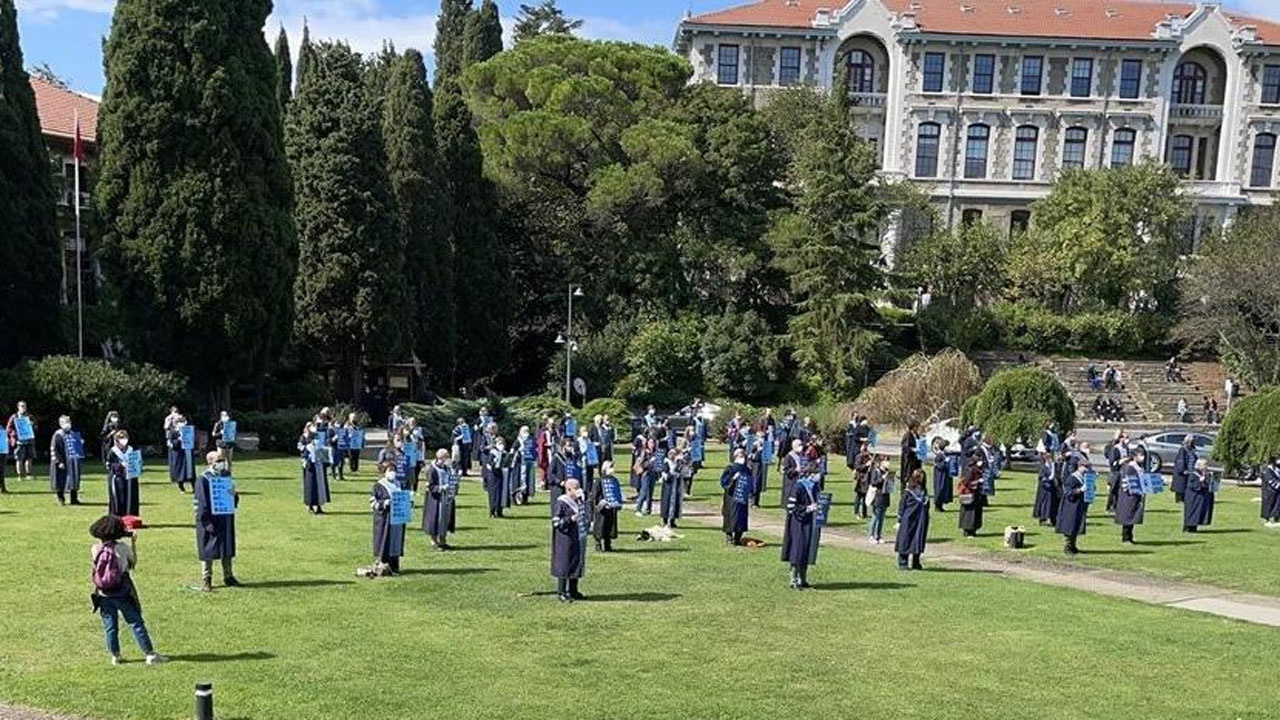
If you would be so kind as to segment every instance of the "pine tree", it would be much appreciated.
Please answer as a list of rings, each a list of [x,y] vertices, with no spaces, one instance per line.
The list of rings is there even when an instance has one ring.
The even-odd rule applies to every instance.
[[[498,6],[494,0],[483,0],[481,7],[469,16],[464,37],[464,68],[473,64],[483,62],[503,51],[502,30]]]
[[[61,273],[61,258],[55,211],[56,195],[33,92],[23,66],[14,0],[0,0],[0,270],[0,363],[7,367],[22,356],[43,354],[57,348],[61,340],[59,306]]]
[[[431,380],[442,384],[450,381],[455,355],[456,330],[453,288],[453,254],[441,222],[441,181],[435,138],[432,97],[423,56],[412,48],[394,60],[387,77],[382,109],[382,122],[391,184],[397,200],[405,244],[405,273],[414,325],[414,353],[425,365]]]
[[[269,5],[255,0],[195,4],[186,0],[119,0],[105,47],[106,90],[99,117],[101,146],[96,195],[103,231],[100,256],[118,293],[130,355],[182,371],[211,392],[211,402],[227,403],[232,380],[258,377],[276,361],[288,339],[292,320],[292,285],[298,259],[290,179],[285,155],[274,59],[262,33]]]
[[[472,0],[442,0],[440,13],[437,22],[437,33],[434,45],[434,51],[436,66],[436,85],[438,89],[448,78],[458,79],[465,66],[465,37],[469,19],[473,13]]]
[[[455,383],[492,378],[506,363],[508,354],[507,317],[509,280],[506,270],[506,256],[497,239],[498,209],[496,190],[483,173],[483,157],[471,114],[455,82],[446,82],[436,90],[435,123],[443,182],[444,208],[442,212],[445,234],[454,250],[454,277],[457,337]]]
[[[516,44],[537,36],[553,34],[571,34],[583,25],[583,19],[568,19],[561,9],[557,7],[555,0],[544,0],[540,5],[521,4],[516,20],[513,36]]]
[[[282,111],[286,109],[293,96],[293,66],[287,34],[283,26],[281,26],[275,44],[274,53],[277,69],[277,94]]]
[[[296,190],[300,263],[294,290],[297,312],[293,336],[307,360],[331,359],[340,361],[343,372],[340,396],[349,400],[358,394],[362,363],[367,359],[400,359],[408,319],[403,280],[403,251],[377,109],[367,93],[361,58],[345,45],[328,41],[311,44],[311,59],[287,118],[287,147]]]

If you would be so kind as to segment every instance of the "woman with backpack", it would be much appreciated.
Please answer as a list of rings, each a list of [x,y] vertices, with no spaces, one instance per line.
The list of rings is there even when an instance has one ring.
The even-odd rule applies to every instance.
[[[93,592],[91,596],[93,608],[102,618],[105,640],[113,666],[123,663],[119,641],[119,616],[123,616],[133,633],[139,647],[144,652],[147,666],[164,663],[168,659],[156,653],[143,619],[141,607],[131,575],[136,563],[136,541],[126,529],[122,519],[114,515],[105,515],[90,526],[90,534],[99,541],[91,550]],[[129,545],[119,542],[126,537],[130,538]]]

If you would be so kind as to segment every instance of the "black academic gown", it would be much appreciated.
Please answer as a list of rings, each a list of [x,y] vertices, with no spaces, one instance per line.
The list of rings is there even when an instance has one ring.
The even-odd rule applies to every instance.
[[[206,471],[194,482],[193,491],[195,502],[195,517],[196,539],[198,559],[205,561],[236,557],[235,515],[215,515],[212,510],[210,482],[215,473],[211,469]]]
[[[506,507],[509,496],[504,492],[506,488],[502,454],[495,452],[494,447],[485,450],[481,458],[482,477],[483,485],[487,494],[490,513],[496,513]]]
[[[908,431],[903,436],[901,442],[900,471],[898,476],[905,483],[910,477],[913,471],[921,468],[921,462],[916,452],[918,436],[914,432]]]
[[[1032,517],[1042,522],[1054,522],[1060,500],[1057,489],[1054,465],[1051,461],[1048,465],[1042,464],[1038,476]]]
[[[902,493],[903,497],[899,514],[895,550],[898,554],[913,555],[923,554],[926,548],[929,523],[929,512],[930,502],[928,497],[921,489],[907,489]]]
[[[1261,492],[1262,496],[1261,509],[1261,518],[1270,521],[1280,520],[1280,470],[1273,464],[1263,469],[1261,474],[1262,484]]]
[[[619,481],[614,475],[600,477],[592,486],[588,501],[595,510],[592,517],[592,534],[597,541],[608,539],[616,539],[618,535],[618,520],[619,508],[611,508],[606,505],[605,487],[610,485],[618,486],[618,496],[622,497]]]
[[[80,459],[70,457],[66,434],[59,428],[52,437],[50,451],[50,487],[51,491],[60,495],[66,492],[78,492],[81,485],[81,476]]]
[[[454,504],[449,492],[449,469],[433,463],[430,468],[424,506],[422,527],[426,534],[437,539],[443,538],[447,533],[455,531],[456,512]]]
[[[167,457],[170,482],[175,483],[185,483],[192,480],[194,475],[193,468],[188,465],[187,458],[187,453],[182,447],[181,432],[175,427],[167,433]]]
[[[949,459],[945,452],[939,451],[934,454],[933,483],[933,502],[940,507],[955,501],[949,466]]]
[[[787,517],[781,551],[781,560],[794,566],[805,567],[809,565],[814,532],[815,513],[807,508],[817,502],[813,487],[808,483],[796,482],[793,487],[792,491],[786,502]]]
[[[1188,481],[1194,472],[1195,464],[1198,458],[1194,450],[1190,450],[1184,445],[1178,449],[1173,465],[1172,478],[1172,488],[1175,493],[1183,495],[1186,491]]]
[[[392,525],[391,519],[392,492],[403,489],[394,482],[381,479],[372,486],[370,501],[372,513],[372,555],[382,559],[398,558],[403,556],[405,543],[405,525]]]
[[[1086,535],[1087,517],[1089,504],[1085,502],[1084,480],[1074,473],[1063,479],[1062,493],[1055,526],[1056,533],[1069,537]]]
[[[554,502],[552,512],[552,539],[551,576],[560,579],[580,579],[584,572],[584,556],[581,538],[580,523],[587,521],[579,503],[568,496],[563,495]]]
[[[1215,502],[1215,496],[1210,487],[1209,479],[1206,475],[1193,471],[1186,481],[1184,493],[1184,527],[1193,527],[1208,526],[1212,524]]]
[[[747,532],[749,528],[749,505],[745,502],[738,502],[738,483],[749,483],[745,496],[749,501],[753,494],[753,477],[746,465],[735,463],[725,468],[720,478],[720,485],[723,491],[722,506],[722,531],[727,535]]]
[[[660,505],[661,517],[665,523],[670,524],[682,516],[684,485],[680,464],[669,460],[661,477],[662,483]]]
[[[321,507],[330,501],[330,492],[327,476],[324,465],[314,460],[311,451],[312,439],[300,435],[297,445],[302,464],[302,476],[304,504],[308,507]]]
[[[987,496],[982,493],[982,481],[980,473],[975,475],[976,468],[970,468],[963,482],[963,486],[960,490],[961,494],[967,494],[972,496],[972,501],[967,505],[962,503],[958,523],[960,530],[975,533],[982,528],[984,509],[987,504]]]
[[[1145,496],[1137,492],[1140,481],[1140,472],[1131,465],[1126,465],[1122,470],[1114,511],[1114,520],[1115,524],[1124,526],[1139,525],[1143,524],[1145,513]]]
[[[781,500],[784,507],[791,496],[795,484],[800,478],[804,463],[802,456],[792,450],[783,458],[781,469],[782,477]]]
[[[128,449],[122,451],[118,447],[114,447],[111,452],[108,470],[108,495],[109,513],[120,517],[129,516],[140,516],[139,479],[127,477],[127,464],[125,458]]]

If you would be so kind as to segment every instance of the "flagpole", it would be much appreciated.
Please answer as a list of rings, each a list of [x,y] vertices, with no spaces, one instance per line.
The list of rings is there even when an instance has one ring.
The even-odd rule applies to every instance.
[[[78,355],[80,359],[84,357],[83,297],[82,290],[82,244],[81,225],[80,156],[82,152],[78,111],[75,112],[75,148],[73,152],[75,165],[74,178],[75,213],[76,268],[77,314],[78,342]]]

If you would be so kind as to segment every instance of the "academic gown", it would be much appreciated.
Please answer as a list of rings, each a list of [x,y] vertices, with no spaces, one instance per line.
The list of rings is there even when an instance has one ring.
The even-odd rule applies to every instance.
[[[198,559],[205,561],[236,557],[235,514],[215,515],[212,510],[212,497],[210,481],[215,475],[212,469],[205,471],[195,482],[193,488],[195,516],[196,540]]]
[[[320,507],[330,502],[330,493],[328,481],[323,464],[315,461],[311,451],[312,440],[302,435],[298,441],[297,446],[302,463],[303,500],[305,505],[309,507]]]
[[[637,467],[643,470],[645,459],[646,451],[642,442],[637,437],[637,442],[633,442],[631,456],[631,467],[629,479],[629,485],[634,490],[639,490],[641,482],[641,473],[636,471]]]
[[[1187,479],[1184,492],[1184,527],[1193,527],[1208,526],[1212,524],[1215,502],[1215,496],[1210,487],[1209,478],[1202,474],[1193,471]]]
[[[1126,465],[1122,470],[1118,492],[1114,509],[1114,524],[1125,526],[1143,524],[1145,512],[1145,496],[1136,492],[1140,484],[1139,471],[1131,466]]]
[[[781,560],[792,565],[803,567],[809,565],[814,534],[815,513],[807,508],[817,502],[813,486],[807,482],[796,482],[786,502],[787,517],[781,551]]]
[[[608,539],[612,540],[618,538],[618,520],[619,508],[606,506],[605,486],[612,485],[618,487],[618,496],[622,497],[621,488],[618,480],[614,475],[600,477],[594,482],[587,500],[595,510],[593,514],[591,531],[597,541]]]
[[[929,512],[930,502],[928,496],[920,489],[907,489],[902,494],[903,498],[899,513],[895,550],[898,554],[913,555],[923,554],[926,548],[929,523]]]
[[[664,522],[670,523],[682,517],[684,486],[679,464],[668,460],[665,471],[661,475],[662,484],[660,506],[661,516]]]
[[[129,516],[140,516],[139,482],[137,478],[128,478],[126,458],[127,449],[123,451],[114,446],[110,458],[110,464],[108,468],[108,491],[109,513],[120,517]]]
[[[945,505],[954,501],[954,496],[950,473],[950,461],[946,453],[940,451],[934,454],[933,485],[934,503],[939,506]]]
[[[81,459],[70,457],[66,434],[60,429],[54,433],[51,441],[50,478],[50,488],[54,493],[78,492],[81,485]],[[63,467],[59,468],[60,463]]]
[[[1265,520],[1275,520],[1280,519],[1280,470],[1273,465],[1265,468],[1262,473],[1262,488],[1261,517]]]
[[[959,519],[959,529],[975,533],[983,526],[983,512],[987,502],[987,498],[982,491],[982,471],[975,467],[967,470],[968,474],[960,480],[957,493],[961,495],[967,494],[972,495],[972,500],[968,505],[961,504]]]
[[[585,562],[580,523],[585,521],[585,514],[580,503],[565,494],[554,500],[552,512],[552,539],[551,576],[560,579],[578,579],[583,576]]]
[[[781,469],[782,477],[782,502],[784,506],[788,501],[792,494],[795,483],[799,480],[802,470],[803,464],[803,460],[800,455],[794,452],[789,452],[783,460]]]
[[[193,480],[193,468],[189,467],[187,460],[187,452],[182,447],[181,432],[176,428],[169,431],[167,435],[167,456],[169,475],[171,483],[184,483]]]
[[[430,467],[423,513],[422,529],[431,537],[438,538],[455,531],[456,512],[454,503],[448,490],[450,482],[449,476],[450,470],[433,464]]]
[[[1186,492],[1188,481],[1194,472],[1197,455],[1194,451],[1182,446],[1178,450],[1174,460],[1171,485],[1174,492],[1180,494]]]
[[[110,461],[111,450],[114,444],[114,435],[120,428],[119,422],[113,422],[105,421],[100,432],[100,445],[102,462],[107,466]]]
[[[909,431],[903,435],[901,442],[900,471],[898,476],[905,483],[910,477],[913,471],[921,468],[921,462],[916,452],[917,448],[918,435]]]
[[[502,453],[497,453],[491,448],[482,455],[482,481],[487,494],[489,511],[494,512],[509,507],[509,495],[506,491],[505,471],[502,460]]]
[[[1057,533],[1066,536],[1082,536],[1086,534],[1087,516],[1089,505],[1085,500],[1085,485],[1083,480],[1075,474],[1070,474],[1064,479],[1059,507],[1055,527]]]
[[[738,486],[741,482],[751,484],[755,481],[750,471],[744,464],[736,463],[725,468],[720,478],[720,485],[723,491],[722,506],[722,529],[725,534],[744,533],[749,530],[749,507],[747,502],[738,502],[739,497]],[[754,487],[749,487],[747,492],[740,497],[752,498]]]
[[[391,518],[392,492],[401,489],[396,483],[390,482],[383,478],[372,486],[370,504],[372,511],[372,555],[379,558],[398,558],[403,556],[405,543],[405,525],[392,525]]]
[[[1059,502],[1055,477],[1055,466],[1051,463],[1047,466],[1042,463],[1038,476],[1037,486],[1033,509],[1032,518],[1043,521],[1052,521],[1056,516],[1056,512]]]

